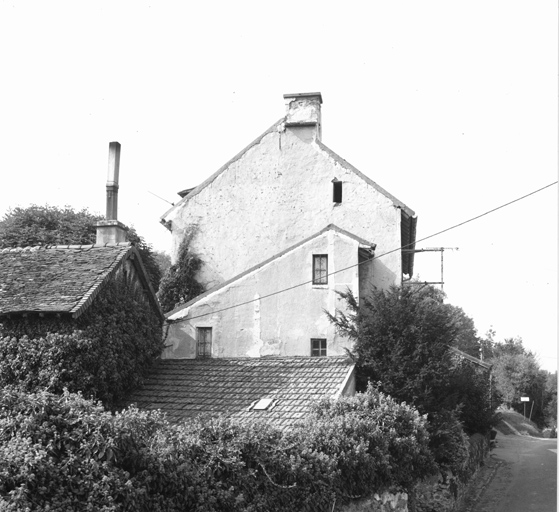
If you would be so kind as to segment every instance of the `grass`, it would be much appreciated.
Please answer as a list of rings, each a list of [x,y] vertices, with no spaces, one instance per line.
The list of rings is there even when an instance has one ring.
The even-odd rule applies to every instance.
[[[523,435],[527,435],[535,437],[544,437],[543,434],[536,424],[515,411],[506,409],[502,407],[497,410],[497,415],[499,420],[496,429],[500,431],[502,434],[507,435],[515,434],[514,430]]]

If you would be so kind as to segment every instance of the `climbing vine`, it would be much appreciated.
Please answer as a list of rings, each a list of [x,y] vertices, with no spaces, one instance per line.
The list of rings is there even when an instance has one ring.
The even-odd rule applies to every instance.
[[[179,247],[177,261],[168,270],[161,281],[158,296],[161,306],[164,312],[168,312],[201,294],[204,290],[203,286],[196,280],[196,274],[200,269],[202,265],[200,258],[191,251],[190,245],[196,230],[193,228],[186,233],[184,238]]]

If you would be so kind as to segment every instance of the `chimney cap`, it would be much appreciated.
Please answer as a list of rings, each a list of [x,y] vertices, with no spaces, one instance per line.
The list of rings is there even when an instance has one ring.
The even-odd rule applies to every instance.
[[[284,99],[293,98],[293,99],[302,98],[318,97],[320,104],[322,104],[322,96],[320,92],[310,92],[306,93],[288,93],[283,95]]]

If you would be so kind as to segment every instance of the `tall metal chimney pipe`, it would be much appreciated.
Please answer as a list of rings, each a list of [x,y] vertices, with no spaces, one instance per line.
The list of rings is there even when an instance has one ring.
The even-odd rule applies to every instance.
[[[96,244],[100,245],[124,243],[127,239],[128,228],[117,219],[118,215],[118,200],[119,178],[120,153],[121,145],[117,142],[110,142],[109,147],[108,177],[106,187],[106,219],[96,222]]]
[[[119,178],[119,170],[121,145],[117,142],[110,142],[109,147],[108,175],[106,187],[106,220],[118,220],[118,200]]]

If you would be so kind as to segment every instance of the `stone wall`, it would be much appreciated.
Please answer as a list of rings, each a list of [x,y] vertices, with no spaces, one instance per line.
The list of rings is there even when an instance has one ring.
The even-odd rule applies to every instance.
[[[372,497],[365,499],[354,501],[337,510],[341,512],[408,512],[408,497],[407,493],[398,493],[394,494],[385,492],[380,495],[375,493]]]

